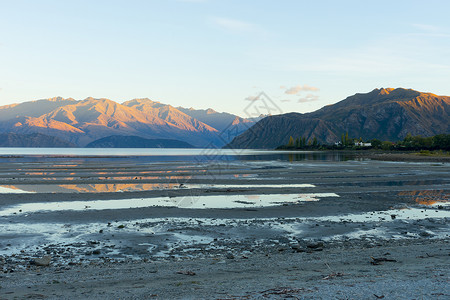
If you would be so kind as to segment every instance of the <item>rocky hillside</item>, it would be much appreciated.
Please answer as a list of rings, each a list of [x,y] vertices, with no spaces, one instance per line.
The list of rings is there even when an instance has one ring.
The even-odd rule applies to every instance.
[[[120,104],[108,99],[100,99],[88,98],[84,100],[75,100],[71,98],[66,99],[59,97],[10,105],[0,107],[0,133],[6,133],[25,134],[38,133],[48,136],[52,136],[71,144],[81,147],[99,139],[111,136],[133,136],[148,139],[171,139],[183,141],[197,147],[213,146],[220,147],[230,141],[236,134],[225,138],[220,135],[220,130],[174,107],[147,99],[134,99]],[[239,118],[230,114],[226,114],[234,118]]]
[[[350,137],[361,137],[365,140],[375,138],[382,140],[396,141],[404,138],[407,134],[427,136],[450,132],[450,96],[439,96],[429,93],[425,93],[403,88],[391,89],[377,89],[365,94],[357,94],[349,97],[335,104],[326,106],[314,112],[305,114],[291,113],[267,117],[257,123],[247,131],[234,139],[225,147],[240,148],[274,148],[288,142],[290,136],[295,137],[306,137],[307,140],[316,137],[319,142],[326,143],[333,143],[340,140],[341,134],[347,132]]]

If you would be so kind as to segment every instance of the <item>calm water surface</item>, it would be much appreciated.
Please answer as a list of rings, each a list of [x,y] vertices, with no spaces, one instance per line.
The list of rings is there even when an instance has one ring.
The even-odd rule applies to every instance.
[[[175,149],[159,148],[0,148],[0,161],[27,161],[44,160],[47,158],[65,160],[69,158],[83,160],[101,159],[106,160],[129,160],[131,159],[141,161],[204,161],[253,160],[274,161],[272,160],[289,161],[316,160],[335,161],[342,161],[356,159],[352,153],[333,152],[305,151],[283,151],[267,150],[245,149],[185,149],[179,148]]]

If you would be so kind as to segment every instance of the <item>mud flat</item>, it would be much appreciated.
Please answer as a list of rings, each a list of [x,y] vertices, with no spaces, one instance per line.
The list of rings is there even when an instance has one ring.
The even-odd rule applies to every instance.
[[[0,299],[29,298],[71,299],[133,299],[137,298],[182,299],[256,299],[265,297],[271,299],[297,298],[304,299],[409,299],[416,298],[445,299],[449,297],[449,226],[450,164],[446,162],[393,162],[356,158],[344,161],[312,160],[290,161],[264,160],[258,161],[182,162],[84,161],[69,158],[56,161],[5,161],[0,167]]]
[[[359,156],[372,159],[374,160],[391,161],[427,162],[445,162],[450,163],[450,155],[447,153],[437,154],[423,154],[416,152],[409,152],[405,153],[397,152],[386,152],[368,151],[367,153],[363,153],[359,154]]]

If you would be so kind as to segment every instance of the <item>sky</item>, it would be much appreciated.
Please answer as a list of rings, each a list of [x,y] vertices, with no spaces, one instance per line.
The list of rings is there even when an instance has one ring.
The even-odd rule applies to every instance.
[[[366,93],[381,87],[401,87],[450,96],[450,0],[335,1],[193,0],[101,1],[0,0],[0,105],[4,105],[59,96],[66,98],[83,99],[89,97],[110,99],[120,103],[135,98],[147,98],[176,106],[213,109],[246,116],[247,109],[262,91],[277,110],[268,113],[309,112],[339,101],[356,93]]]

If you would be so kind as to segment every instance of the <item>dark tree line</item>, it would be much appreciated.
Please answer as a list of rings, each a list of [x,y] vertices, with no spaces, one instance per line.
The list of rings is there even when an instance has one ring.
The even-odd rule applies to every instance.
[[[443,150],[450,151],[450,134],[441,134],[430,137],[414,136],[409,134],[401,141],[394,142],[388,141],[383,141],[376,139],[372,139],[364,142],[362,138],[349,138],[348,133],[343,133],[341,136],[341,140],[333,144],[323,144],[319,143],[316,137],[307,140],[305,137],[298,137],[294,139],[291,135],[287,144],[276,147],[280,150],[329,150],[350,149],[354,150],[363,149],[371,149],[394,150],[404,151],[423,150]],[[362,145],[356,143],[363,143]]]
[[[380,148],[388,150],[446,150],[450,150],[450,134],[441,134],[430,137],[414,136],[408,134],[403,140],[395,143],[391,143],[381,142]]]

